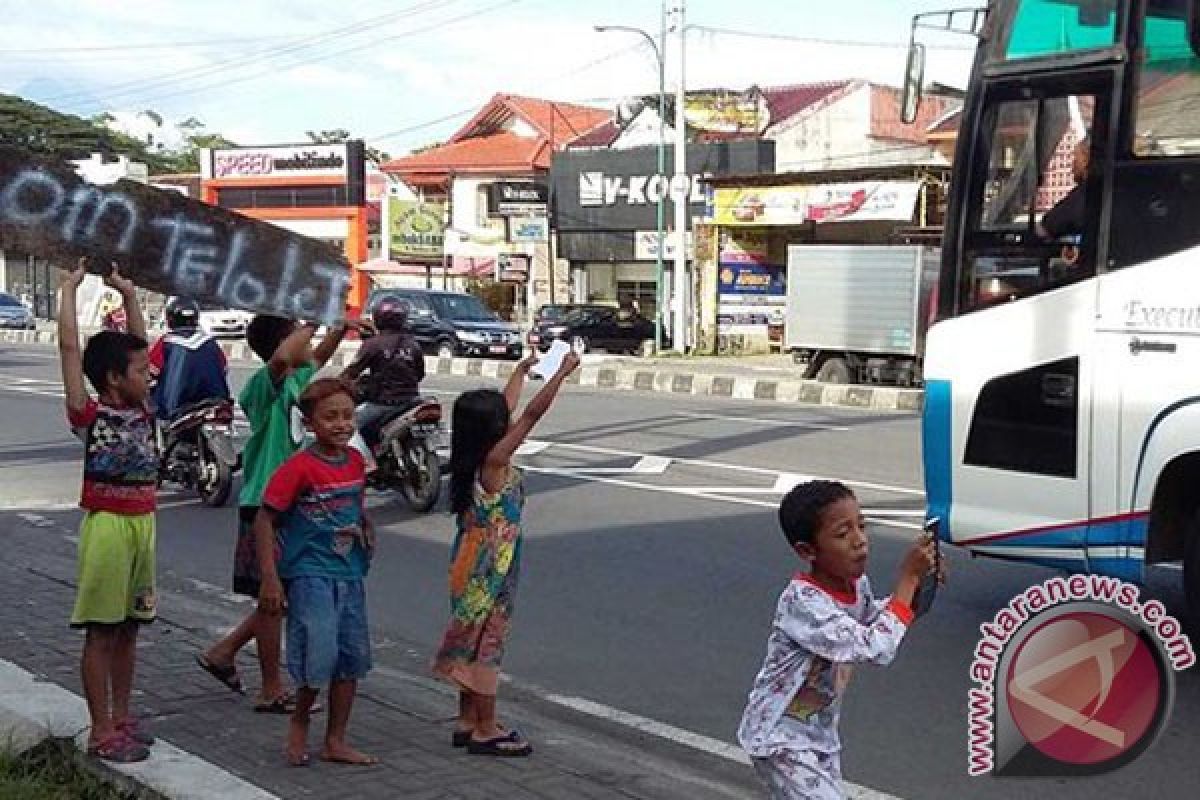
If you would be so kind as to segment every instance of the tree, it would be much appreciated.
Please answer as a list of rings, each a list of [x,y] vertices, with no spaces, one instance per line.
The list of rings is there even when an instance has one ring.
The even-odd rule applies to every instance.
[[[313,144],[334,144],[346,142],[352,138],[350,132],[344,129],[330,129],[317,132],[310,130],[305,132]],[[364,149],[366,159],[378,166],[391,159],[387,152],[368,146]]]

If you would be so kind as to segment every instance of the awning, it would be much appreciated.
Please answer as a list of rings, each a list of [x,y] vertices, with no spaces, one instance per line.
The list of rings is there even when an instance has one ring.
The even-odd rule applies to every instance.
[[[440,276],[444,270],[443,264],[435,263],[403,263],[381,258],[377,258],[359,264],[357,270],[368,273],[423,276],[432,273]],[[453,256],[448,272],[449,276],[472,277],[489,277],[495,275],[496,263],[495,258],[480,258]]]

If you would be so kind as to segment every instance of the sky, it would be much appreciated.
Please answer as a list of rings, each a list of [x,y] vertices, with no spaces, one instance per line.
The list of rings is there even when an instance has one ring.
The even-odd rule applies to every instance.
[[[306,141],[305,131],[342,128],[395,156],[450,136],[496,92],[505,92],[614,108],[623,97],[657,91],[656,59],[646,41],[635,34],[594,32],[596,24],[636,26],[658,35],[663,0],[203,0],[42,0],[32,3],[10,1],[0,33],[0,90],[76,114],[152,109],[169,120],[197,119],[242,145]],[[958,0],[687,0],[686,85],[690,88],[768,86],[858,77],[894,85],[901,83],[912,14],[965,5]],[[971,37],[934,32],[921,35],[930,48],[926,79],[965,87],[975,42]],[[679,48],[668,42],[668,92],[675,86]]]

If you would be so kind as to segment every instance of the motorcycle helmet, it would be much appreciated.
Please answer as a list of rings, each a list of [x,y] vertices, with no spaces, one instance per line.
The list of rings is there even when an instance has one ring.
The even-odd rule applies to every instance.
[[[172,330],[198,327],[200,312],[199,305],[193,300],[189,298],[174,298],[168,304],[165,310],[165,318],[168,329]]]
[[[380,332],[402,332],[407,330],[410,306],[408,302],[387,296],[375,308],[372,314],[375,325]]]

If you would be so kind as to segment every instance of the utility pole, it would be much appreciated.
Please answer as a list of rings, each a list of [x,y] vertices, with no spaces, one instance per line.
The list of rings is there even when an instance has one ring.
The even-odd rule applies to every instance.
[[[678,77],[676,91],[675,114],[674,175],[672,183],[672,195],[675,206],[675,242],[673,348],[682,354],[687,351],[690,284],[688,271],[687,240],[691,183],[688,177],[686,152],[687,148],[687,135],[685,111],[686,91],[686,43],[685,0],[677,0],[674,15],[675,32],[678,37]]]

